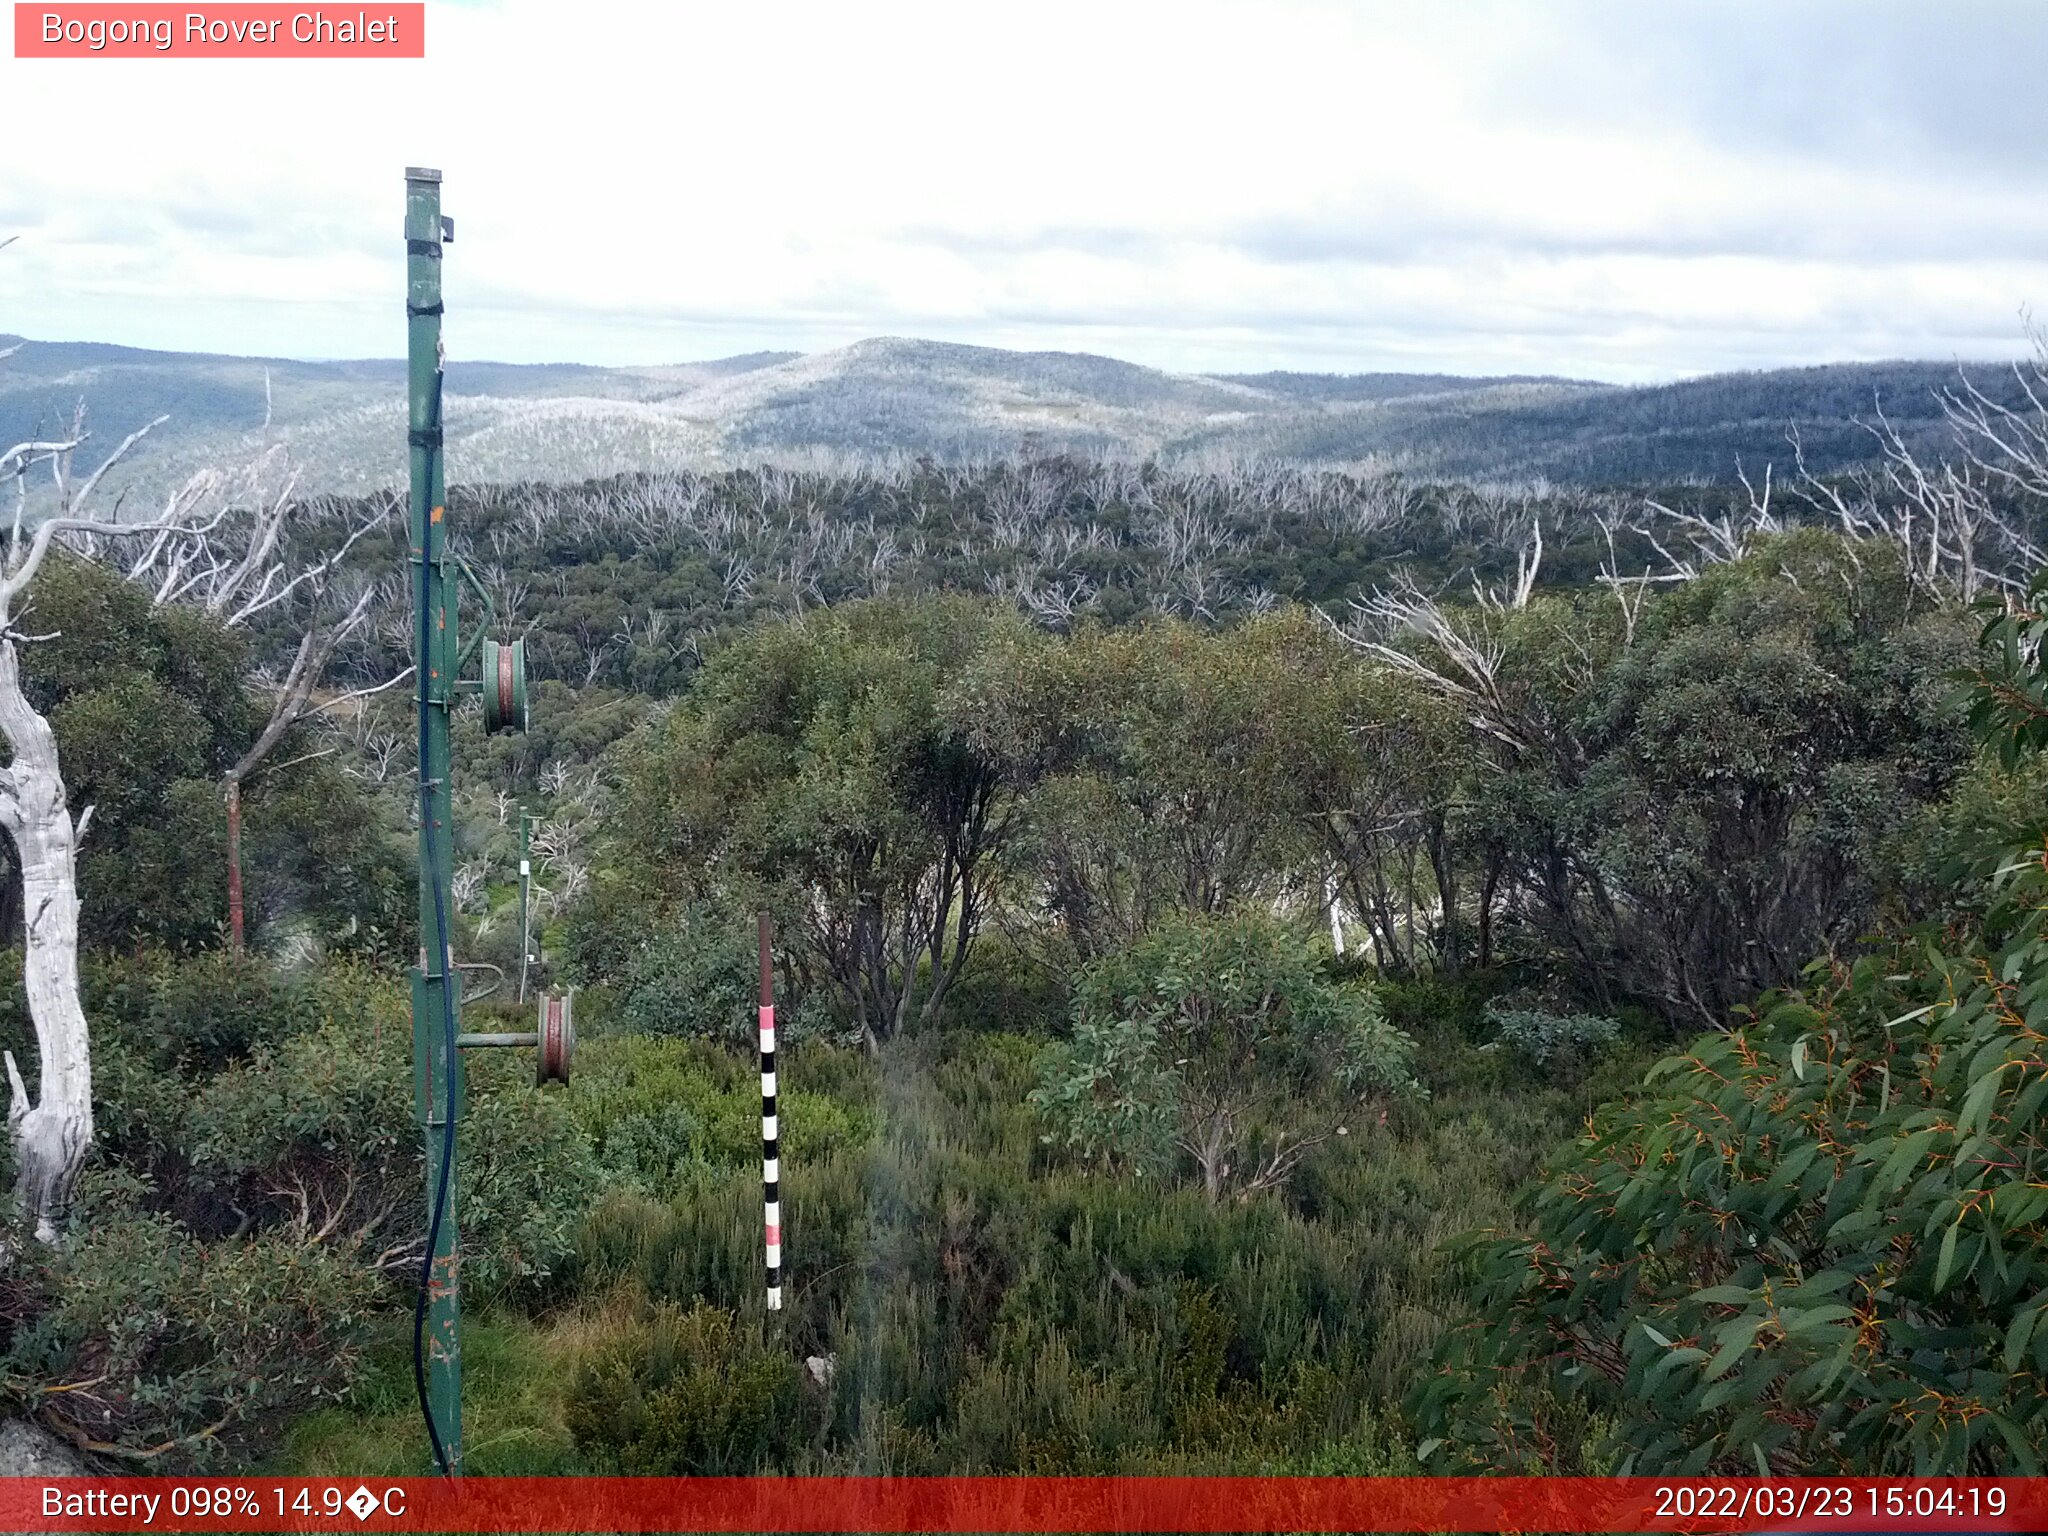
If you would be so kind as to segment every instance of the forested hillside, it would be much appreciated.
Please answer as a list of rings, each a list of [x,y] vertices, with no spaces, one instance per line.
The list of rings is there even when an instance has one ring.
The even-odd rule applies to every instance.
[[[928,457],[948,464],[1053,455],[1210,468],[1266,461],[1488,483],[1544,481],[1587,487],[1733,481],[1737,465],[1789,464],[1796,432],[1811,468],[1832,472],[1881,460],[1881,443],[1859,423],[1887,421],[1917,453],[1933,452],[1943,439],[1942,393],[1962,391],[1966,377],[2004,405],[2024,406],[2024,391],[2008,366],[1889,362],[1719,375],[1659,386],[1619,387],[1565,379],[1408,374],[1179,375],[1085,353],[1030,353],[884,337],[820,355],[765,353],[663,367],[605,368],[450,361],[447,377],[452,474],[465,483],[577,482],[595,473],[714,471],[761,464],[853,467]],[[398,483],[400,362],[322,362],[159,353],[101,345],[25,341],[0,373],[0,437],[69,424],[82,399],[91,401],[91,425],[111,441],[164,415],[112,486],[153,502],[197,467],[235,463],[261,447],[288,446],[309,492],[360,493]]]
[[[456,715],[456,958],[518,975],[520,814],[533,813],[534,986],[575,990],[583,1043],[569,1084],[536,1089],[526,1064],[475,1051],[462,1134],[471,1471],[749,1472],[2040,1471],[2045,1450],[2040,1035],[2048,681],[2040,656],[2048,419],[1950,410],[1938,462],[1900,428],[1885,468],[1559,491],[1260,463],[1220,471],[1047,452],[972,465],[733,469],[465,487],[447,515],[501,634],[524,636],[535,682],[530,731],[488,736],[475,703]],[[416,785],[406,542],[387,498],[306,498],[270,468],[263,500],[209,483],[181,513],[213,543],[58,536],[4,652],[61,755],[69,805],[94,807],[77,857],[93,1139],[57,1244],[14,1232],[0,1286],[7,1400],[100,1461],[352,1473],[424,1469],[408,1349],[424,1226],[409,1067]],[[776,919],[785,1310],[764,1314],[753,922]],[[505,983],[465,1009],[465,1028],[517,1027]],[[4,873],[13,932],[36,936],[17,852]],[[1682,390],[1631,405],[1645,434],[1692,408]],[[24,1071],[36,1037],[20,992],[0,1023]],[[1728,420],[1766,399],[1725,383]],[[1358,389],[1362,406],[1433,398]]]

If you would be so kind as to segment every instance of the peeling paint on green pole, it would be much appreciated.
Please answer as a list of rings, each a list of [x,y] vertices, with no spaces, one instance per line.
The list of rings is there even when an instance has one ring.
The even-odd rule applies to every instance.
[[[424,1397],[450,1473],[461,1471],[461,1392],[459,1252],[453,1143],[448,1122],[451,1099],[458,1113],[461,1104],[460,1053],[449,1044],[448,1011],[460,1004],[447,925],[452,921],[451,849],[450,716],[455,697],[455,623],[446,563],[445,478],[441,440],[441,336],[443,224],[438,170],[406,170],[406,208],[410,494],[409,505],[409,575],[418,608],[414,615],[421,784],[419,886],[421,944],[413,981],[416,1109],[424,1140],[429,1227],[447,1156],[446,1198],[434,1243],[423,1331]]]

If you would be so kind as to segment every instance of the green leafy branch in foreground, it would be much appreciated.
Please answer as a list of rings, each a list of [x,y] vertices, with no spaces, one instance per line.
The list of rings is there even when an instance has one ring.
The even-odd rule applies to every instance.
[[[1411,1400],[1431,1462],[1552,1467],[1568,1424],[1618,1408],[1604,1453],[1618,1472],[1793,1471],[2041,1473],[2048,1458],[2048,1325],[2048,1122],[2048,939],[2048,845],[2037,828],[2012,831],[1986,849],[1990,906],[1977,932],[1922,933],[1852,962],[1816,964],[1801,988],[1765,997],[1745,1029],[1702,1039],[1652,1070],[1640,1095],[1601,1109],[1527,1202],[1524,1234],[1470,1239],[1461,1254],[1474,1276],[1474,1320],[1453,1334]],[[2048,744],[2038,615],[2021,609],[1993,616],[1972,719],[2010,765]]]

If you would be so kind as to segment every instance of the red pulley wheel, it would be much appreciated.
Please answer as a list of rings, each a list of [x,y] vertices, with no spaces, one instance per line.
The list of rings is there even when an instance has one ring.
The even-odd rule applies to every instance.
[[[536,1080],[540,1085],[552,1081],[568,1083],[574,1047],[573,994],[558,996],[544,994],[540,1001]]]
[[[528,691],[523,638],[503,643],[486,639],[482,645],[481,695],[486,732],[523,731],[528,727]]]

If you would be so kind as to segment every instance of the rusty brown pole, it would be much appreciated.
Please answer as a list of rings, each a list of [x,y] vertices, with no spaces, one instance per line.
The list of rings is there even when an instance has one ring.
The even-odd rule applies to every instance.
[[[245,931],[243,878],[241,862],[241,815],[240,782],[238,778],[229,778],[225,792],[227,833],[229,934],[231,952],[238,956],[243,953]]]

